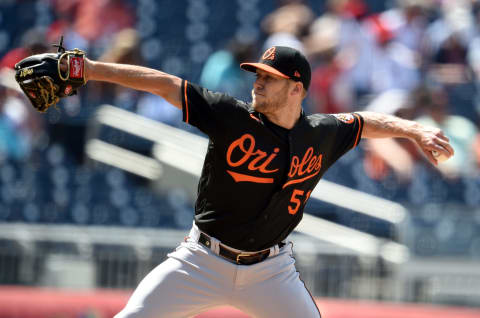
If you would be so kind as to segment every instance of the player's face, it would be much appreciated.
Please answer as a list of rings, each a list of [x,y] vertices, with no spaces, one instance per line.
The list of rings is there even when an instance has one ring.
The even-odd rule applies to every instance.
[[[265,113],[277,111],[286,107],[288,103],[288,98],[290,86],[289,80],[264,71],[257,68],[256,76],[256,80],[253,86],[252,95],[252,105],[255,110],[259,112]]]

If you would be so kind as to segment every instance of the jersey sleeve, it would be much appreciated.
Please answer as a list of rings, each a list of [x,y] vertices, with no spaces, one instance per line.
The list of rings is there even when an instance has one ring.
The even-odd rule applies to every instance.
[[[363,117],[356,113],[341,113],[339,114],[335,114],[329,115],[334,118],[335,122],[336,129],[335,140],[335,146],[331,155],[331,158],[335,161],[351,149],[356,147],[360,141],[364,123]]]
[[[235,99],[223,93],[214,92],[184,80],[182,83],[182,104],[183,120],[184,122],[196,127],[209,136],[214,137],[216,131],[219,131],[218,127],[225,123],[225,119],[229,116],[233,116],[237,103]]]

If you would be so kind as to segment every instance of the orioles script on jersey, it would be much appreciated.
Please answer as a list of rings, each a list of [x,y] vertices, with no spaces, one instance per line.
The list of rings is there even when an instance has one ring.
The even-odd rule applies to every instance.
[[[273,153],[269,154],[259,149],[255,149],[255,138],[249,134],[245,134],[233,142],[228,148],[226,158],[228,165],[232,167],[237,167],[247,163],[248,170],[253,171],[257,170],[264,174],[269,174],[278,171],[278,169],[268,169],[268,166],[277,155],[279,151],[279,148],[275,148]],[[237,182],[247,181],[257,183],[273,183],[275,179],[266,177],[257,177],[227,170],[227,171],[233,178]],[[243,154],[238,161],[232,161],[232,153],[237,149]]]
[[[230,167],[238,167],[244,165],[251,171],[258,171],[264,174],[271,174],[276,172],[280,169],[269,169],[269,165],[278,154],[280,148],[274,148],[274,152],[269,154],[266,152],[255,148],[255,138],[249,134],[244,134],[238,139],[231,143],[227,151],[226,158],[227,162]],[[301,159],[297,156],[293,155],[288,175],[289,181],[282,187],[284,188],[289,185],[302,182],[316,175],[320,172],[322,161],[322,154],[315,155],[313,147],[309,147]],[[264,177],[259,177],[227,170],[227,171],[236,182],[274,183],[274,178],[268,176]],[[231,154],[240,152],[240,157],[234,161]]]
[[[303,156],[304,157],[300,160],[298,156],[293,156],[292,159],[288,176],[291,179],[283,185],[283,189],[284,188],[292,184],[300,183],[311,178],[319,173],[322,165],[322,154],[314,155],[314,151],[313,147],[309,147]]]

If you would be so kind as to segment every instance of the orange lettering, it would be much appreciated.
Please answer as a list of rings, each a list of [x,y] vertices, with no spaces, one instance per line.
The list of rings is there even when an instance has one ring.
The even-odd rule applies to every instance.
[[[283,189],[284,188],[289,185],[303,182],[313,177],[319,173],[322,165],[322,154],[314,155],[314,151],[313,147],[309,147],[303,156],[300,162],[299,156],[293,156],[291,162],[289,171],[288,176],[291,180],[290,180],[283,185]],[[308,174],[302,178],[298,178],[306,174]]]
[[[320,171],[321,170],[317,170],[317,171],[305,177],[298,179],[294,179],[290,180],[284,184],[282,188],[284,188],[288,186],[289,185],[293,184],[300,183],[309,179],[313,177],[319,173]]]
[[[298,175],[301,176],[307,172],[307,171],[303,169],[304,167],[311,158],[313,153],[313,148],[311,147],[309,147],[303,157],[300,165],[298,171]]]
[[[227,151],[227,162],[230,166],[235,167],[239,166],[246,162],[250,157],[254,148],[255,144],[255,140],[254,137],[249,134],[245,134],[240,138],[233,142],[229,147]],[[240,148],[240,149],[245,155],[240,159],[236,162],[231,161],[231,157],[233,150],[238,147]],[[248,150],[245,149],[245,140],[248,140],[246,139],[250,140],[250,146]]]
[[[257,170],[264,174],[273,173],[280,169],[268,169],[268,166],[278,154],[281,149],[277,148],[274,149],[273,153],[269,154],[259,149],[255,149],[255,138],[249,134],[245,134],[233,142],[227,149],[226,160],[229,166],[233,167],[237,167],[248,163],[247,168],[252,171]],[[274,178],[266,178],[251,176],[227,170],[227,171],[233,178],[236,182],[247,181],[258,183],[272,183]],[[232,155],[234,151],[243,153],[237,161],[233,160]]]
[[[307,171],[308,173],[312,172],[312,171],[316,165],[317,161],[316,162],[317,156],[314,155],[311,160],[310,160],[308,164]]]
[[[227,170],[227,174],[228,172],[236,182],[245,182],[264,183],[273,183],[275,179],[271,178],[256,177],[244,174],[238,173],[232,172],[234,171]]]
[[[300,197],[299,199],[298,196],[302,196],[304,192],[303,190],[295,189],[294,189],[291,197],[290,202],[293,203],[293,206],[288,206],[288,212],[293,215],[296,214],[299,209],[301,205]]]
[[[315,166],[315,170],[320,170],[322,163],[322,159],[323,155],[321,154],[320,154],[317,159],[317,161]]]
[[[262,159],[265,158],[267,154],[262,151],[258,150],[253,154],[257,154],[257,158],[253,159],[248,166],[249,171],[250,170],[258,170],[263,173],[272,173],[278,171],[278,169],[268,170],[267,171],[267,166],[276,156],[279,151],[279,148],[274,148],[274,153],[269,156],[263,163],[258,166],[254,166]]]
[[[298,168],[299,162],[299,158],[297,156],[293,156],[291,163],[291,165],[290,170],[288,176],[290,177],[294,177],[296,175]]]
[[[312,190],[309,190],[306,195],[305,198],[304,203],[305,205],[308,200],[311,194]]]

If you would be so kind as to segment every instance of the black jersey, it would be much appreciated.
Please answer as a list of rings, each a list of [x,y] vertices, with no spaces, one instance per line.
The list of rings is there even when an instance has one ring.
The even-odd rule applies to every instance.
[[[237,100],[225,94],[213,92],[183,80],[182,92],[183,120],[199,129],[209,137],[208,148],[198,187],[198,195],[195,206],[195,222],[201,230],[228,245],[241,250],[252,251],[268,248],[284,240],[300,222],[304,207],[313,189],[327,169],[341,156],[357,145],[360,139],[363,125],[363,118],[357,113],[329,115],[325,114],[302,115],[296,124],[287,134],[286,139],[267,126],[264,117],[253,110],[250,104]]]

